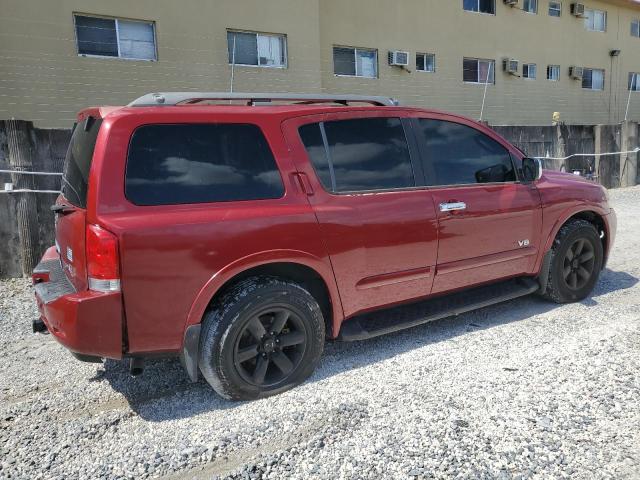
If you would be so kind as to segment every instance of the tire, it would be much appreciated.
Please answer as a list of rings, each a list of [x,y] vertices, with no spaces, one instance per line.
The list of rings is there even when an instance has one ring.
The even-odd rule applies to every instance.
[[[603,263],[603,247],[597,231],[593,224],[584,220],[571,220],[562,226],[555,239],[551,251],[551,262],[546,290],[542,296],[557,303],[567,303],[580,301],[589,295],[597,282]]]
[[[214,390],[224,398],[236,400],[252,400],[280,393],[298,385],[307,379],[315,369],[323,351],[325,336],[325,324],[319,305],[312,295],[298,284],[272,277],[253,277],[241,281],[228,290],[204,317],[199,349],[199,367],[204,377]]]

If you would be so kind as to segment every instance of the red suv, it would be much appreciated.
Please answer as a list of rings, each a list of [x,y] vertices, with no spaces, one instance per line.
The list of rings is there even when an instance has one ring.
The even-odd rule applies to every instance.
[[[360,340],[536,292],[558,303],[583,300],[592,290],[613,243],[617,221],[604,188],[574,175],[542,170],[539,161],[529,158],[486,126],[454,114],[398,106],[389,98],[352,96],[180,93],[148,94],[123,107],[88,108],[79,113],[66,160],[62,192],[55,205],[56,245],[48,250],[32,275],[41,318],[34,322],[34,330],[47,330],[82,361],[130,358],[133,373],[141,371],[145,356],[179,355],[192,381],[200,372],[221,396],[235,399],[252,399],[281,392],[303,382],[317,366],[326,339]]]

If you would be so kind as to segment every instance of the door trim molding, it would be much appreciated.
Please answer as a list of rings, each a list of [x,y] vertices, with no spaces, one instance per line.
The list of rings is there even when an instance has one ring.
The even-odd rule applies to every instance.
[[[363,290],[384,286],[427,278],[431,276],[432,267],[429,266],[416,269],[407,270],[382,274],[368,277],[362,279],[356,283],[356,290]]]
[[[490,265],[510,261],[521,259],[528,257],[537,255],[538,250],[533,246],[523,248],[477,257],[469,259],[465,259],[438,265],[436,269],[436,275],[446,274]]]

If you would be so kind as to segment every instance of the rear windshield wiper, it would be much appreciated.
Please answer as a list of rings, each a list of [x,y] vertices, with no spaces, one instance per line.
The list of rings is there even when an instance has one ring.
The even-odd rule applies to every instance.
[[[57,214],[65,215],[73,212],[76,211],[76,207],[66,204],[55,204],[50,207],[50,210]]]

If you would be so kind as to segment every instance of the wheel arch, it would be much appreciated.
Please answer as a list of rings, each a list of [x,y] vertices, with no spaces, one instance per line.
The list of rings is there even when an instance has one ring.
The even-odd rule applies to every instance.
[[[547,239],[543,254],[550,250],[553,243],[561,228],[568,222],[575,219],[580,219],[585,220],[594,225],[600,235],[603,249],[604,258],[603,265],[605,265],[607,260],[610,247],[610,233],[609,226],[606,220],[606,213],[600,209],[589,206],[582,205],[564,212],[564,213],[554,225]]]
[[[337,288],[331,267],[318,258],[302,252],[278,251],[274,252],[265,252],[241,259],[224,268],[212,276],[199,292],[190,309],[184,330],[193,325],[200,324],[206,312],[212,304],[218,298],[232,285],[245,278],[253,276],[274,276],[286,279],[300,284],[307,289],[318,302],[322,310],[328,337],[333,339],[337,334],[344,315]]]

